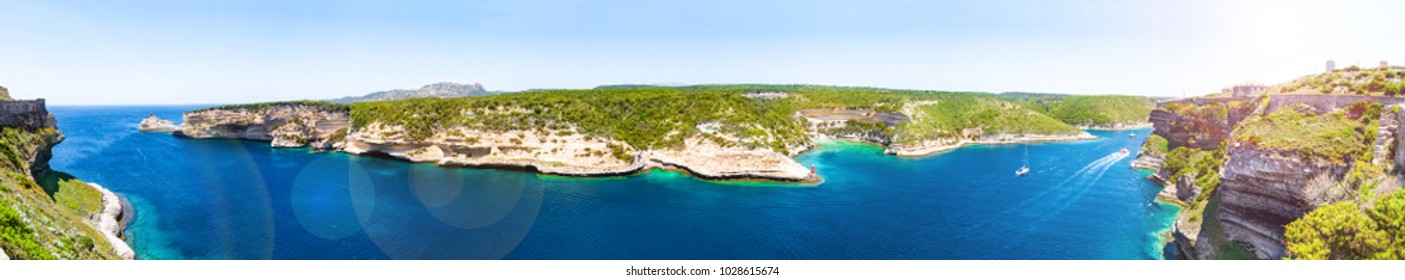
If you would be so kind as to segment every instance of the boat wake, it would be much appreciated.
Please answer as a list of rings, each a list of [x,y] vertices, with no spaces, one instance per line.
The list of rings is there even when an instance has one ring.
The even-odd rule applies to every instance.
[[[1011,213],[1018,211],[1022,213],[1029,213],[1025,207],[1032,203],[1043,201],[1047,201],[1054,204],[1052,211],[1040,211],[1039,217],[1029,217],[1023,218],[1031,220],[1030,226],[1034,227],[1055,217],[1061,212],[1083,198],[1092,188],[1096,187],[1095,184],[1074,184],[1083,186],[1079,189],[1064,189],[1069,183],[1095,181],[1100,179],[1116,164],[1131,155],[1123,153],[1113,153],[1097,159],[1075,171],[1066,179],[1022,202],[1017,205],[1000,212],[997,216],[1006,216],[1019,213]],[[967,232],[972,232],[982,228],[987,225],[983,223],[968,228]]]

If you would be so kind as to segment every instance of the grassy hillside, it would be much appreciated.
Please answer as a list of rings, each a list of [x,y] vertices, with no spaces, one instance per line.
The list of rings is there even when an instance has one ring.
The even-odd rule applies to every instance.
[[[1289,109],[1280,110],[1266,116],[1252,116],[1237,125],[1233,133],[1236,142],[1253,144],[1265,148],[1288,151],[1295,151],[1302,157],[1320,157],[1336,162],[1342,162],[1349,157],[1359,159],[1369,155],[1371,146],[1376,137],[1377,128],[1376,119],[1380,113],[1381,107],[1378,102],[1368,107],[1375,108],[1356,116],[1349,116],[1343,111],[1336,111],[1320,115]]]
[[[1098,96],[1006,93],[1001,96],[1033,110],[1044,114],[1065,123],[1083,126],[1107,126],[1119,123],[1125,124],[1146,122],[1149,114],[1156,104],[1150,98],[1138,96],[1102,95]]]
[[[101,195],[95,190],[74,178],[57,172],[48,172],[45,179],[37,182],[24,171],[27,164],[21,156],[45,144],[44,137],[57,131],[50,129],[31,131],[5,127],[0,129],[0,148],[5,158],[0,163],[0,247],[13,259],[118,259],[109,243],[93,228],[84,222],[88,216],[100,210]]]
[[[427,137],[440,128],[459,126],[491,130],[498,130],[576,127],[578,132],[618,139],[638,148],[670,147],[680,144],[684,138],[698,132],[697,124],[713,122],[722,124],[719,131],[739,137],[743,145],[766,147],[785,153],[786,147],[807,142],[803,120],[794,116],[797,111],[804,108],[869,109],[890,112],[902,111],[905,105],[919,101],[937,101],[934,105],[916,106],[923,116],[898,125],[898,133],[911,140],[959,135],[964,128],[982,128],[986,134],[1016,133],[1063,134],[1079,133],[1076,128],[989,94],[982,94],[880,89],[876,88],[797,85],[744,85],[702,85],[679,87],[642,86],[615,86],[584,90],[541,90],[481,97],[418,99],[355,103],[351,108],[353,124],[360,126],[375,122],[405,126],[413,139]],[[777,92],[786,94],[784,98],[747,98],[744,93]]]
[[[1366,68],[1360,68],[1354,66],[1343,69],[1309,76],[1271,87],[1266,91],[1270,94],[1326,94],[1349,95],[1400,96],[1405,89],[1405,81],[1401,81],[1405,76],[1405,69],[1388,67]]]
[[[971,94],[942,94],[928,99],[937,102],[932,105],[920,106],[913,116],[915,120],[904,125],[900,131],[900,142],[909,142],[938,137],[960,137],[964,130],[970,128],[979,128],[983,135],[1014,134],[1032,134],[1055,135],[1076,134],[1082,131],[1078,128],[1041,114],[989,95]]]

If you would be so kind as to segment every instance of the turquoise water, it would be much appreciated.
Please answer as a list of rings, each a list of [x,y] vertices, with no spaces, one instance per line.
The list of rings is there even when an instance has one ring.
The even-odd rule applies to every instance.
[[[1156,259],[1164,257],[1161,237],[1178,209],[1153,200],[1160,188],[1128,166],[1133,157],[1109,156],[1123,147],[1134,151],[1147,131],[1136,130],[1137,138],[1127,138],[1128,131],[1094,133],[1103,139],[1082,142],[969,147],[934,156],[906,159],[882,155],[879,146],[829,141],[797,159],[815,167],[826,182],[817,186],[704,182],[675,172],[657,171],[629,177],[599,178],[562,178],[512,171],[452,168],[336,153],[312,153],[304,149],[270,149],[267,143],[226,140],[194,140],[135,131],[136,123],[150,113],[178,121],[181,112],[201,106],[145,107],[56,107],[51,108],[68,139],[54,150],[53,167],[121,193],[136,206],[136,217],[126,233],[141,259],[871,259]],[[1027,146],[1032,174],[1014,177]]]

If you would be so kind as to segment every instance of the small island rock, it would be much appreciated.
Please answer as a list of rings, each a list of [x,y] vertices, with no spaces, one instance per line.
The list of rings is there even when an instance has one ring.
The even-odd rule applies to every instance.
[[[161,119],[153,115],[152,115],[147,118],[143,119],[138,128],[140,131],[155,132],[169,132],[174,131],[178,128],[170,121]]]

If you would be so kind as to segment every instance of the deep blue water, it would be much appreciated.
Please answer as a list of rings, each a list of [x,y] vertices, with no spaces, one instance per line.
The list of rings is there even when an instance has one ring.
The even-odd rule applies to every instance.
[[[181,112],[198,106],[146,107],[51,107],[68,139],[54,149],[53,167],[126,196],[138,210],[126,235],[142,259],[839,259],[1162,259],[1160,233],[1167,229],[1178,208],[1153,201],[1160,188],[1128,166],[1133,157],[1108,156],[1123,147],[1135,151],[1147,131],[1136,130],[1137,138],[1127,138],[1128,131],[1094,133],[1103,139],[1082,142],[970,147],[914,160],[884,156],[877,146],[831,141],[797,158],[804,165],[815,165],[826,182],[816,187],[704,182],[674,172],[658,171],[630,177],[588,179],[550,177],[515,171],[451,168],[335,153],[311,153],[304,149],[271,149],[266,142],[179,139],[164,133],[139,133],[134,127],[149,113],[179,121]],[[1024,177],[1013,177],[1027,146],[1033,173]]]

